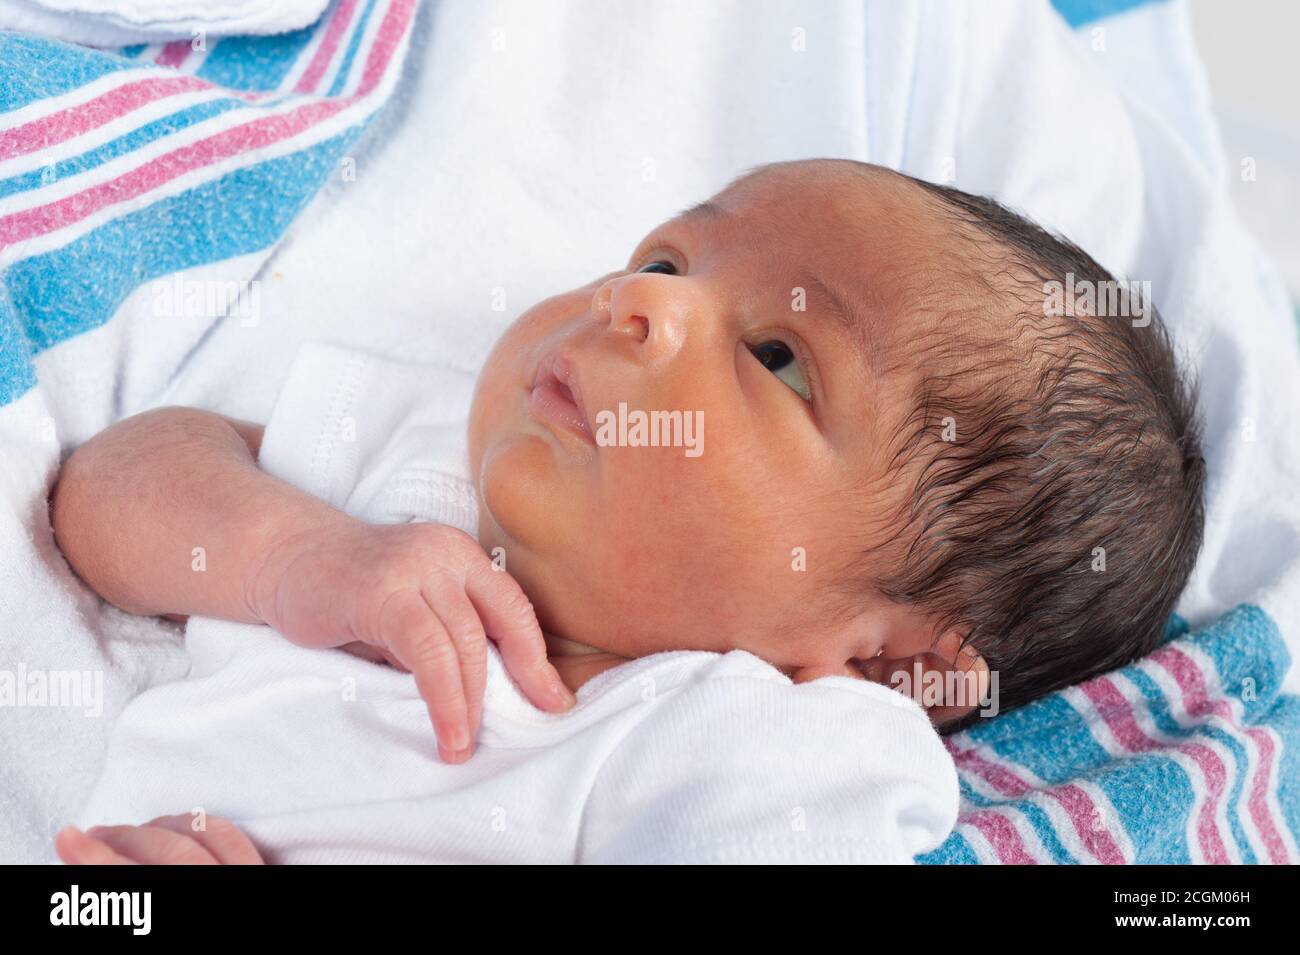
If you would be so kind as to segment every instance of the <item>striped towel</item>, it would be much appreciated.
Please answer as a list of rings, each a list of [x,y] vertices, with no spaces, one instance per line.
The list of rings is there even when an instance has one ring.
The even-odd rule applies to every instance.
[[[1300,698],[1279,692],[1290,658],[1274,622],[1255,606],[1243,605],[1193,634],[1177,619],[1160,649],[1138,663],[1052,695],[951,737],[946,741],[959,770],[963,804],[956,829],[943,846],[917,861],[932,864],[981,863],[1179,864],[1184,863],[1297,863],[1300,812]]]
[[[32,359],[51,346],[107,322],[131,291],[160,276],[268,248],[277,241],[389,95],[399,73],[417,0],[335,0],[314,26],[278,36],[185,41],[106,52],[10,33],[0,33],[0,276],[7,294],[0,298],[0,406],[27,392],[37,381]]]

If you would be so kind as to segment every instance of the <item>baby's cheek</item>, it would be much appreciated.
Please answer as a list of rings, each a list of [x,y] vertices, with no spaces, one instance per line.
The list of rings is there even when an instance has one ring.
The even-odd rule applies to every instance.
[[[508,540],[526,548],[535,548],[551,538],[559,516],[553,477],[553,453],[541,438],[533,435],[521,434],[504,438],[486,449],[480,469],[480,488],[487,515],[502,531]]]

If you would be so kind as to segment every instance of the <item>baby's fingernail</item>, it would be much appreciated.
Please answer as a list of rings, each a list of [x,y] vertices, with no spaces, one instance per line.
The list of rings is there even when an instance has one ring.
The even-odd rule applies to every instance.
[[[96,838],[105,831],[105,827],[101,826],[95,826],[85,831],[85,835],[94,838]]]
[[[466,750],[453,750],[443,746],[439,746],[439,754],[443,761],[449,764],[457,764],[463,762],[468,758],[469,754]]]
[[[576,696],[562,683],[557,683],[553,689],[554,694],[558,702],[566,708],[571,707],[576,704]]]

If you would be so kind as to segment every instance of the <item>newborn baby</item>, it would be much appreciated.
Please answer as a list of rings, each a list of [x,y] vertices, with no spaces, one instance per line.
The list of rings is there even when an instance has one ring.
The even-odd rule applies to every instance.
[[[956,815],[956,775],[936,733],[1112,669],[1153,649],[1194,562],[1201,538],[1203,470],[1192,403],[1159,319],[1139,298],[1053,297],[1050,289],[1113,289],[1115,279],[1083,252],[991,201],[851,161],[818,160],[763,167],[649,234],[623,269],[531,308],[504,334],[471,391],[462,375],[326,346],[304,348],[265,429],[190,409],[159,409],[119,423],[71,455],[52,499],[55,535],[74,569],[104,598],[131,612],[189,616],[190,679],[142,694],[120,719],[87,820],[128,822],[198,806],[231,817],[273,861],[384,859],[557,861],[764,860],[903,861],[942,842]],[[65,832],[60,851],[72,861],[139,850],[143,830],[110,829],[93,838]],[[153,827],[151,838],[205,841],[176,824]],[[319,650],[342,646],[395,667]]]

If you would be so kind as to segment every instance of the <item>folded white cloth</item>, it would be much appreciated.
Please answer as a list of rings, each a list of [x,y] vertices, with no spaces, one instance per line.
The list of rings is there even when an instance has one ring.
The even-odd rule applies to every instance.
[[[319,19],[329,0],[0,0],[0,30],[13,30],[84,45],[101,47],[191,39],[200,34],[208,37],[277,34],[301,28]]]
[[[275,862],[864,862],[905,864],[941,843],[957,818],[956,768],[921,707],[881,685],[840,677],[799,685],[747,652],[662,652],[607,670],[579,688],[577,708],[561,717],[538,710],[518,691],[492,647],[478,751],[467,764],[441,763],[427,712],[410,675],[339,652],[299,649],[265,628],[193,617],[185,639],[193,666],[188,679],[145,692],[129,704],[113,729],[104,774],[80,817],[84,824],[143,821],[158,815],[200,810],[234,819]],[[331,347],[307,346],[296,360],[264,434],[262,468],[370,521],[443,519],[473,531],[472,491],[465,465],[464,427],[473,377]]]

